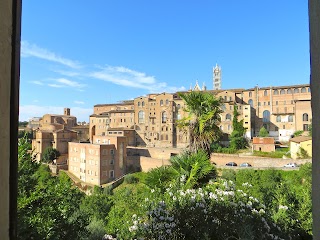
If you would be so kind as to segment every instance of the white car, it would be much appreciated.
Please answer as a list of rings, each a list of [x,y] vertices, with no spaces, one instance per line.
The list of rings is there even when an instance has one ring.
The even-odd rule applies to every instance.
[[[290,167],[288,168],[293,167],[297,167],[299,166],[295,163],[289,163],[283,166],[286,167]]]

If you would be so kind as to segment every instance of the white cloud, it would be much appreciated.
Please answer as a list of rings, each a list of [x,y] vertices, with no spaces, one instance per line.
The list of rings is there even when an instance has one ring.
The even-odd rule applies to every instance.
[[[30,118],[35,117],[41,117],[45,114],[63,114],[63,111],[64,107],[51,106],[47,106],[27,105],[21,105],[20,107],[19,120],[22,121],[28,121]],[[93,113],[93,109],[91,108],[72,107],[71,110],[71,115],[77,117],[78,122],[79,121],[84,121],[88,122],[89,120],[89,116]]]
[[[77,104],[84,104],[84,102],[83,101],[79,101],[75,100],[74,103]]]
[[[64,78],[60,78],[55,80],[59,83],[70,87],[81,88],[87,85],[84,84],[81,84],[75,81],[72,81]]]
[[[111,82],[115,84],[127,87],[139,88],[148,90],[150,92],[174,92],[180,90],[185,90],[184,87],[179,88],[167,86],[166,82],[158,82],[154,76],[149,76],[145,73],[133,70],[120,66],[108,66],[103,68],[99,71],[91,72],[90,76],[94,78],[106,81]]]
[[[34,44],[30,44],[26,41],[21,41],[21,56],[24,57],[36,57],[42,59],[55,62],[73,68],[81,68],[81,66],[78,62],[68,59],[62,57],[57,55],[54,53],[46,49],[38,47],[38,46]]]
[[[55,84],[48,84],[49,87],[60,88],[65,87],[63,85]]]
[[[39,81],[29,81],[32,83],[38,85],[44,85],[43,82]]]

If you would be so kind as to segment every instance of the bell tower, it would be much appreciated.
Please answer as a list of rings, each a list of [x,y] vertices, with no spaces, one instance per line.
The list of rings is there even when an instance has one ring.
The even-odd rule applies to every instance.
[[[213,90],[220,90],[221,88],[221,67],[216,64],[215,68],[214,66],[213,69]]]

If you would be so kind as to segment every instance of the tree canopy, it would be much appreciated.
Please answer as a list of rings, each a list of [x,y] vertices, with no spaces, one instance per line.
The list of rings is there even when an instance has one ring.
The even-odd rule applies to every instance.
[[[44,152],[43,151],[42,161],[46,163],[51,163],[60,156],[60,152],[56,149],[51,147],[47,147],[49,148],[46,148]]]

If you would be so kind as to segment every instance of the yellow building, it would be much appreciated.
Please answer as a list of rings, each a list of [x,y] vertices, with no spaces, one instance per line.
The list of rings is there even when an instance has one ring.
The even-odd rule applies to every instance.
[[[300,136],[290,139],[290,146],[291,158],[296,159],[305,157],[301,152],[301,149],[303,149],[302,151],[306,151],[305,152],[311,159],[312,155],[312,138],[308,136]]]

